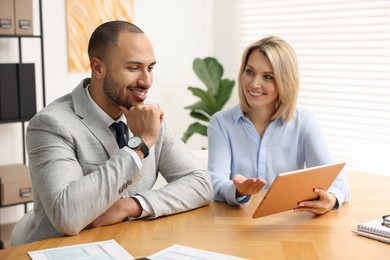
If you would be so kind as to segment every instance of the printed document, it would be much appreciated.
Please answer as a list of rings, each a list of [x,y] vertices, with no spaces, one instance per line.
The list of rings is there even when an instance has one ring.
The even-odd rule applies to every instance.
[[[216,260],[214,259],[223,260],[246,260],[242,258],[213,252],[179,245],[174,245],[161,251],[153,255],[148,257],[148,259],[155,260],[181,260],[185,259],[198,260]]]
[[[100,260],[112,259],[121,260],[127,260],[135,258],[131,255],[121,246],[114,240],[109,240],[105,241],[97,242],[92,243],[80,244],[72,246],[61,247],[42,250],[32,251],[28,252],[28,253],[32,260],[68,260],[72,259],[93,260],[99,259]]]

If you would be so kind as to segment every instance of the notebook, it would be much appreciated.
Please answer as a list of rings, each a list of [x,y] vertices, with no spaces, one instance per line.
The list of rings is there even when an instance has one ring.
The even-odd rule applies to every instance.
[[[361,223],[357,226],[358,231],[362,231],[375,234],[378,235],[384,236],[390,238],[390,228],[382,225],[383,220],[381,219],[383,218],[379,218],[377,219]]]
[[[316,188],[319,188],[325,190],[327,190],[341,171],[345,165],[345,161],[340,163],[331,164],[308,168],[300,170],[283,173],[278,175],[273,182],[255,211],[252,216],[253,218],[257,218],[297,208],[299,203],[303,201],[316,199],[319,196],[312,191]]]
[[[357,234],[377,240],[388,243],[390,243],[390,228],[382,225],[382,218],[378,218],[373,220],[361,223],[357,225],[357,231],[353,230],[351,231]]]
[[[384,242],[390,244],[390,238],[384,237],[379,235],[375,235],[371,233],[363,232],[365,231],[352,230],[352,232],[358,235],[373,239],[379,241]]]

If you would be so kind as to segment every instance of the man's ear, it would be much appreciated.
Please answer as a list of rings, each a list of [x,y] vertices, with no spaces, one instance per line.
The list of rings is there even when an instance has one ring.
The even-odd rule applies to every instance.
[[[90,62],[91,70],[94,77],[98,79],[102,79],[105,77],[106,73],[106,67],[105,63],[101,60],[95,57],[96,58],[92,58]]]

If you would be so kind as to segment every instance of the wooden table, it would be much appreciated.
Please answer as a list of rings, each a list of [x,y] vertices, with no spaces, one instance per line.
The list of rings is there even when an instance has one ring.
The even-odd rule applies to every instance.
[[[153,220],[141,220],[126,222],[110,226],[84,231],[77,236],[54,238],[0,250],[0,259],[30,259],[27,252],[34,250],[99,241],[114,239],[135,257],[147,256],[175,244],[188,246],[251,259],[390,259],[390,245],[353,234],[351,230],[355,228],[358,223],[373,219],[390,213],[390,177],[353,172],[347,174],[351,188],[352,194],[350,201],[343,205],[341,209],[329,212],[321,216],[315,216],[309,213],[298,213],[290,211],[253,220],[251,216],[262,195],[254,196],[248,205],[233,207],[229,206],[225,203],[213,202],[209,206],[183,213]]]

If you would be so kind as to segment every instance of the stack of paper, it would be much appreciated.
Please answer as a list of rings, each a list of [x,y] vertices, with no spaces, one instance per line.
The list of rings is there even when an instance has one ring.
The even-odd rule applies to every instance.
[[[82,244],[71,246],[61,247],[28,252],[32,260],[55,260],[62,259],[60,260],[81,259],[86,260],[105,259],[128,260],[134,260],[135,258],[131,255],[120,245],[114,240],[108,240],[99,242]],[[190,259],[194,260],[199,259],[205,260],[208,259],[213,260],[217,259],[222,260],[245,260],[241,258],[193,248],[178,245],[174,245],[170,247],[146,258],[139,258],[142,259],[161,260],[184,259]]]

